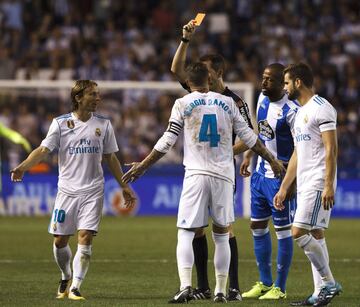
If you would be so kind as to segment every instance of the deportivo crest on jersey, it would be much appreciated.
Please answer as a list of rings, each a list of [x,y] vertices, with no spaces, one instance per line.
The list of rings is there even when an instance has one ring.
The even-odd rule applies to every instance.
[[[274,131],[273,130],[269,124],[267,120],[262,120],[258,122],[259,135],[262,140],[267,141],[274,139],[275,135]]]
[[[74,121],[72,120],[68,120],[67,122],[67,126],[69,129],[73,129],[75,126]]]
[[[96,136],[100,137],[101,136],[101,132],[100,128],[96,128],[95,133]]]

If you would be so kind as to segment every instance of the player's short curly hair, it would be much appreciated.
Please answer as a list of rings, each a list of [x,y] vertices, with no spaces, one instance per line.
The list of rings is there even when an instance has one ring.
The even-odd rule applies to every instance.
[[[192,84],[196,86],[202,86],[206,85],[208,81],[209,73],[206,65],[202,62],[196,62],[189,65],[186,70],[187,76],[187,80]]]
[[[226,66],[225,64],[225,60],[224,57],[219,54],[207,54],[202,56],[201,56],[199,60],[202,62],[210,62],[211,64],[212,69],[213,69],[217,72],[219,72],[221,70],[222,70],[224,74]]]
[[[287,66],[284,70],[284,76],[287,72],[291,80],[299,79],[303,82],[306,87],[310,88],[313,86],[313,82],[314,78],[313,77],[313,73],[311,69],[307,64],[303,63],[299,63],[295,64],[291,64]]]
[[[72,110],[74,111],[78,109],[78,103],[76,99],[76,96],[82,97],[83,93],[84,90],[89,87],[96,86],[97,86],[97,83],[91,80],[77,80],[72,88],[71,92]]]

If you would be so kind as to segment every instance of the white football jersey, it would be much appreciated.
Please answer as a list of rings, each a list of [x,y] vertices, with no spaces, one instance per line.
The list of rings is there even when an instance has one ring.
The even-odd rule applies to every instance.
[[[117,152],[118,148],[115,137],[114,131],[112,126],[110,120],[94,113],[88,121],[83,122],[76,117],[73,112],[53,119],[46,138],[42,141],[41,146],[45,146],[51,151],[57,148],[58,152],[59,178],[58,187],[64,193],[73,195],[84,194],[93,191],[103,189],[104,180],[102,167],[101,163],[103,154],[107,154]]]
[[[289,161],[293,152],[294,146],[293,140],[294,134],[293,125],[294,127],[295,116],[299,106],[297,102],[289,100],[286,94],[283,96],[281,100],[275,102],[271,102],[267,96],[260,94],[258,99],[257,110],[257,119],[259,135],[259,139],[263,142],[266,148],[278,159],[285,162]],[[259,156],[257,162],[256,171],[268,178],[276,178],[268,162]]]
[[[235,170],[234,170],[232,134],[236,133],[246,144],[250,148],[254,146],[258,137],[249,127],[241,115],[237,106],[232,98],[213,92],[202,93],[195,91],[175,101],[169,122],[174,123],[184,130],[184,164],[186,172],[186,176],[194,174],[205,174],[224,179],[233,183]]]
[[[336,130],[337,113],[333,106],[325,99],[315,94],[305,105],[300,108],[296,116],[294,128],[295,130],[295,144],[297,152],[297,183],[298,191],[309,190],[323,190],[325,177],[325,150],[321,134],[323,131]],[[335,178],[334,187],[336,186],[336,176]]]

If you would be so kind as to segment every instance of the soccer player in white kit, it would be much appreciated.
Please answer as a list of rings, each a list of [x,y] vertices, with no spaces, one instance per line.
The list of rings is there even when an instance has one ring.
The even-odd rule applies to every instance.
[[[99,91],[96,82],[89,80],[77,80],[71,91],[71,96],[73,107],[73,112],[58,117],[53,120],[46,137],[38,148],[31,152],[27,159],[11,171],[11,179],[16,182],[22,180],[25,172],[45,158],[53,150],[58,150],[59,177],[58,186],[58,191],[49,227],[49,233],[54,235],[53,249],[55,260],[59,267],[62,274],[58,290],[57,298],[61,299],[67,297],[73,300],[83,300],[84,298],[80,293],[80,286],[88,270],[92,249],[92,240],[98,229],[102,212],[104,193],[104,178],[101,163],[103,158],[107,163],[109,168],[121,187],[126,207],[132,207],[136,199],[132,190],[121,178],[123,174],[120,164],[115,154],[118,150],[113,128],[110,120],[94,113],[100,101]],[[78,231],[78,248],[73,260],[73,273],[70,265],[72,254],[68,243],[69,237]]]
[[[326,99],[315,94],[312,88],[313,84],[313,75],[311,69],[304,63],[289,65],[284,71],[284,83],[289,99],[297,99],[301,106],[296,116],[294,125],[295,135],[295,149],[290,161],[285,177],[278,192],[274,198],[275,207],[280,210],[284,210],[284,201],[287,190],[296,177],[297,181],[297,209],[292,228],[292,234],[295,241],[303,250],[311,262],[314,282],[314,293],[304,300],[290,304],[294,306],[312,305],[317,306],[325,306],[337,295],[342,291],[341,285],[335,281],[329,266],[329,257],[324,235],[324,231],[328,226],[332,207],[334,206],[334,197],[336,186],[337,143],[336,126],[337,114],[335,109]]]
[[[194,258],[192,243],[196,230],[208,225],[209,214],[213,221],[213,238],[215,245],[214,265],[216,278],[215,297],[214,302],[227,302],[226,295],[226,286],[230,260],[230,252],[228,227],[234,220],[233,192],[234,186],[234,171],[232,141],[232,134],[233,130],[244,141],[247,146],[269,161],[276,175],[280,176],[283,169],[282,164],[276,160],[257,138],[256,134],[249,128],[232,98],[210,91],[208,82],[209,74],[206,64],[198,62],[189,66],[187,70],[187,82],[191,89],[191,93],[175,101],[169,121],[168,129],[155,145],[151,153],[141,163],[132,163],[133,167],[122,177],[125,182],[133,181],[143,174],[148,168],[162,157],[174,144],[180,132],[184,129],[184,155],[185,175],[179,207],[177,224],[178,230],[177,259],[180,282],[180,289],[168,303],[185,303],[193,298],[191,285],[192,269]]]

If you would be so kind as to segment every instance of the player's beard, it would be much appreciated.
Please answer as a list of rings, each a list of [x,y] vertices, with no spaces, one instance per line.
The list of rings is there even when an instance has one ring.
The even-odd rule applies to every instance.
[[[300,91],[296,89],[295,88],[292,92],[288,92],[288,97],[290,100],[294,100],[298,99],[298,98],[300,95]]]

